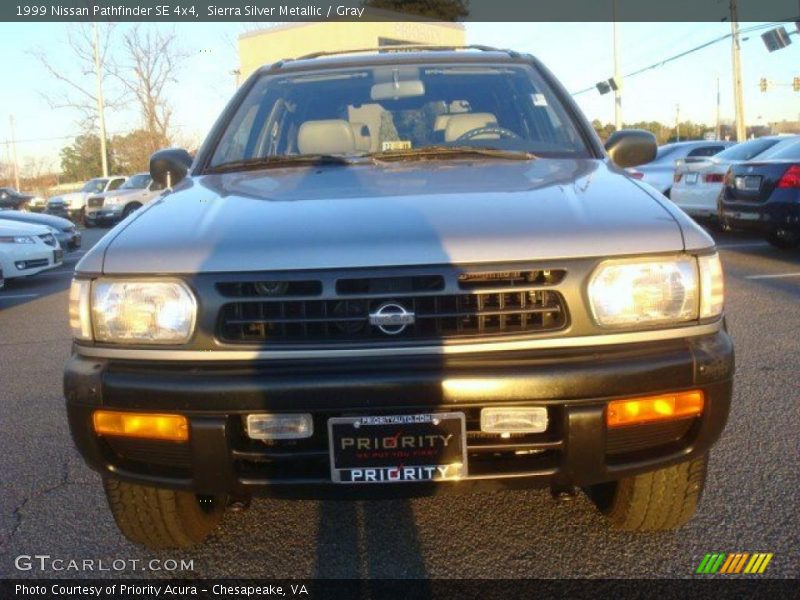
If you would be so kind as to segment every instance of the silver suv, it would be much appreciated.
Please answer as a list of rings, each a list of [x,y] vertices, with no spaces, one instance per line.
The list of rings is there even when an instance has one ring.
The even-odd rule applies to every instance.
[[[732,393],[733,349],[723,321],[723,277],[712,239],[655,190],[626,176],[623,169],[652,160],[656,150],[654,136],[642,131],[618,131],[603,146],[566,91],[540,62],[528,55],[498,50],[401,48],[402,52],[315,55],[265,66],[243,83],[193,160],[184,150],[161,150],[151,158],[151,176],[169,189],[106,235],[79,263],[71,291],[70,319],[75,341],[64,379],[72,437],[89,465],[102,474],[111,511],[125,536],[150,548],[185,547],[200,542],[218,525],[228,504],[246,505],[251,496],[362,498],[546,485],[562,496],[584,487],[616,528],[651,531],[679,526],[693,515],[703,487],[708,451],[724,429]]]

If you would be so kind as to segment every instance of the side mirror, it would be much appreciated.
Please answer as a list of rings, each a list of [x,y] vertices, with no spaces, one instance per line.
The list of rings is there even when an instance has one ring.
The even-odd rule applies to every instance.
[[[150,160],[150,174],[153,180],[165,188],[171,188],[185,178],[192,164],[192,158],[186,150],[177,148],[167,148],[169,149],[160,150],[151,155]]]
[[[652,161],[656,157],[657,147],[655,135],[645,130],[632,129],[616,131],[610,135],[604,146],[610,158],[618,167],[625,168],[641,165]]]

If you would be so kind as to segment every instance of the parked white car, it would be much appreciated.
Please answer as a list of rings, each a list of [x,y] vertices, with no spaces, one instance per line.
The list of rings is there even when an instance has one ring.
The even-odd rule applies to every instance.
[[[46,226],[37,225],[3,220],[0,224],[0,269],[5,280],[32,275],[61,265],[63,261],[63,252],[54,236]]]
[[[766,154],[794,136],[767,136],[747,141],[733,146],[714,156],[699,161],[681,160],[677,162],[670,199],[688,214],[698,218],[714,218],[717,214],[717,199],[722,189],[724,178],[731,165],[751,160]]]
[[[629,170],[630,175],[649,184],[663,194],[670,196],[676,164],[678,159],[707,157],[717,154],[734,143],[734,142],[699,140],[692,141],[669,143],[659,147],[655,159],[648,163]]]
[[[126,217],[160,195],[164,188],[152,179],[149,173],[144,172],[133,175],[115,191],[89,195],[87,202],[84,222],[87,227],[102,223],[113,223]]]
[[[48,198],[46,213],[71,219],[75,221],[84,221],[86,203],[89,196],[118,189],[128,178],[123,176],[113,176],[106,178],[102,177],[91,179],[78,191]]]

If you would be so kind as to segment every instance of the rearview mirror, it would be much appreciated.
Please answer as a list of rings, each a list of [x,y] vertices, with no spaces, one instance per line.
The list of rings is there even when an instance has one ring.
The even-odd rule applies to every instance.
[[[655,158],[657,151],[657,145],[655,135],[648,131],[637,129],[615,131],[605,142],[605,147],[610,159],[618,166],[622,168],[634,167],[650,162]]]
[[[153,180],[165,188],[169,188],[178,184],[181,180],[185,178],[192,164],[192,157],[186,150],[178,148],[167,148],[169,149],[160,150],[152,154],[150,158],[150,174]]]
[[[424,83],[420,80],[399,80],[395,81],[375,84],[371,87],[371,99],[375,101],[404,98],[419,96],[423,96],[425,93]]]

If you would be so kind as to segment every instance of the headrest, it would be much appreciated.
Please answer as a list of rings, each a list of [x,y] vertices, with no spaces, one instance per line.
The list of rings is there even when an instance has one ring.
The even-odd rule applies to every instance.
[[[445,142],[451,142],[456,140],[465,133],[474,129],[490,126],[497,126],[497,119],[492,113],[460,113],[460,114],[450,114],[445,129]],[[486,138],[496,138],[496,135],[490,135]]]
[[[355,140],[352,129],[348,121],[336,119],[325,120],[307,121],[300,126],[298,133],[298,148],[301,154],[348,154],[355,151]]]

